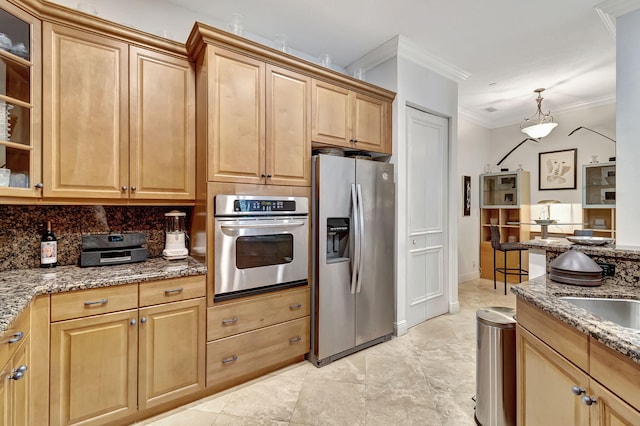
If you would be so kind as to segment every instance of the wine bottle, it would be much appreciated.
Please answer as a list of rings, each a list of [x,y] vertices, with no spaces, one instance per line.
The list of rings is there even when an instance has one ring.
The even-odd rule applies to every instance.
[[[47,221],[47,230],[42,235],[40,248],[41,255],[40,268],[53,268],[57,266],[57,240],[52,230],[51,221]]]

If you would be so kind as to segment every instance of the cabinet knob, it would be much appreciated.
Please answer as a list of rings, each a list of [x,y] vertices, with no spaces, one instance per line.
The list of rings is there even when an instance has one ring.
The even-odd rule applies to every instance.
[[[141,317],[140,319],[140,323],[143,324],[147,322],[147,318],[145,317]]]
[[[40,182],[40,183],[35,184],[35,188],[40,189],[42,189],[44,186],[44,184]]]
[[[597,399],[588,395],[584,395],[583,397],[582,395],[582,400],[585,405],[590,406],[597,403]]]
[[[8,378],[14,380],[19,380],[23,378],[25,373],[28,369],[27,365],[23,365],[18,368],[14,370],[13,369],[13,374]]]
[[[416,241],[414,238],[412,241],[413,246],[414,245],[416,245]]]
[[[123,185],[121,188],[122,193],[123,192],[126,192],[128,188],[126,188],[128,187]]]
[[[137,324],[137,320],[135,319],[131,319],[130,321],[130,325],[132,325],[132,326]]]
[[[136,186],[132,186],[131,189],[132,192],[134,192],[138,189],[137,188]]]
[[[573,386],[572,388],[571,386],[571,390],[573,394],[578,396],[584,393],[586,393],[586,390],[583,388],[577,386]]]
[[[261,173],[261,177],[264,178],[267,176],[263,173],[262,175]]]
[[[268,175],[265,177],[270,178],[273,176],[271,174],[266,174]]]

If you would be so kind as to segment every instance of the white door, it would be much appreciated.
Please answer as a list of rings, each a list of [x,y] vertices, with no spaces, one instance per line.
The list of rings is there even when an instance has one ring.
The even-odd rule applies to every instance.
[[[446,245],[448,229],[447,212],[448,136],[448,120],[407,106],[407,204],[407,244],[406,248],[407,262],[407,326],[411,327],[431,318],[448,312],[447,257]]]

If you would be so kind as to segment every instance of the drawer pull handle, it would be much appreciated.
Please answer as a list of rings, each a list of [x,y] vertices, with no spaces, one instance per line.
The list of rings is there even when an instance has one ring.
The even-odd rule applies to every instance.
[[[24,337],[24,333],[20,331],[14,333],[12,338],[9,339],[8,342],[10,344],[18,342]]]
[[[300,342],[302,339],[302,337],[300,336],[298,336],[294,338],[290,338],[289,341],[291,344]]]
[[[296,310],[301,308],[302,306],[302,304],[300,303],[296,303],[298,304],[293,304],[289,306],[290,310]]]
[[[99,305],[103,305],[108,303],[108,299],[106,298],[95,301],[85,301],[84,304],[86,306]]]
[[[585,389],[578,386],[574,386],[570,388],[573,394],[578,396],[584,394],[582,393],[586,393]]]
[[[236,316],[235,316],[231,319],[223,319],[222,322],[223,325],[229,325],[234,324],[238,321],[238,317]]]
[[[238,359],[237,355],[234,355],[228,358],[223,358],[222,361],[223,364],[226,364],[234,362]]]
[[[168,295],[180,293],[183,291],[183,288],[175,288],[177,289],[173,289],[165,290],[165,295]]]
[[[585,405],[590,406],[593,404],[597,404],[597,399],[591,396],[585,394],[585,395],[582,396],[582,401]]]
[[[23,378],[24,377],[24,373],[26,372],[28,368],[26,365],[23,365],[18,368],[14,370],[13,369],[13,374],[8,378],[14,380],[19,380]]]

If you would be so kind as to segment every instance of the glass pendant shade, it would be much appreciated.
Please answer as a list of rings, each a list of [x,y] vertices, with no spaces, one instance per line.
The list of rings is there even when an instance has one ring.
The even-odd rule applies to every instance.
[[[527,134],[530,138],[541,138],[547,136],[558,124],[554,122],[544,123],[532,125],[521,129],[522,132]]]
[[[541,109],[541,104],[543,99],[540,94],[546,89],[541,88],[536,90],[533,92],[538,94],[536,99],[537,105],[537,112],[533,117],[524,119],[520,126],[522,132],[533,138],[538,139],[546,136],[557,126],[549,112],[544,114]]]

